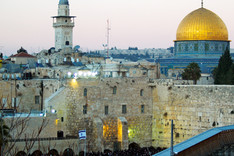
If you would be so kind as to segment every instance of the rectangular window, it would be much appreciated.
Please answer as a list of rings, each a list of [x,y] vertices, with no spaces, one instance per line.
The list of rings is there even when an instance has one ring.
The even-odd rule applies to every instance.
[[[105,115],[108,115],[109,107],[107,106],[105,106]]]
[[[83,114],[87,114],[87,105],[84,105],[83,108]]]
[[[209,44],[207,42],[205,45],[205,51],[209,51]]]
[[[117,87],[115,87],[117,86],[113,87],[113,94],[116,94],[117,92]]]
[[[215,51],[218,51],[219,50],[218,45],[219,44],[215,44]]]
[[[127,109],[126,105],[122,105],[122,114],[126,114],[127,113]]]
[[[198,44],[196,42],[194,45],[194,50],[197,51],[198,51]]]
[[[7,106],[7,98],[2,98],[2,102],[1,109],[4,108],[8,107]]]
[[[39,104],[40,98],[40,96],[35,96],[35,104]]]
[[[141,113],[144,113],[145,111],[145,106],[143,105],[141,105]]]
[[[16,98],[12,98],[12,108],[15,108],[16,106],[16,102],[17,102]]]

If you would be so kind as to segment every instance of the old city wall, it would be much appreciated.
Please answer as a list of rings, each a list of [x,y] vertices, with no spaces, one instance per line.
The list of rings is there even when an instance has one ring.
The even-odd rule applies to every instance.
[[[44,99],[48,98],[49,97],[61,87],[63,83],[62,81],[54,80],[10,80],[8,81],[0,81],[0,91],[1,107],[2,107],[4,102],[5,103],[3,108],[6,109],[12,109],[16,106],[18,112],[30,112],[31,110],[40,111],[44,109]],[[38,97],[38,101],[34,99]],[[16,101],[14,105],[14,100]]]
[[[153,127],[152,131],[153,146],[168,147],[170,146],[170,141],[171,119],[173,119],[175,127],[174,130],[174,134],[175,144],[179,143],[207,130],[216,127],[230,125],[234,125],[234,108],[233,106],[234,86],[202,86],[172,85],[172,83],[168,83],[170,84],[158,85],[156,86],[153,93],[153,101],[154,105],[153,112]]]
[[[152,141],[152,88],[147,85],[149,80],[149,79],[114,78],[106,78],[104,79],[88,79],[70,80],[69,84],[63,93],[59,93],[58,97],[65,97],[66,100],[52,100],[47,104],[51,106],[58,112],[64,112],[62,113],[58,113],[58,118],[65,135],[73,135],[77,136],[78,130],[87,129],[88,145],[89,149],[94,151],[106,149],[113,149],[119,147],[123,149],[128,148],[128,144],[132,142],[136,142],[143,146],[150,146]],[[126,113],[122,113],[123,105],[126,105]],[[94,147],[99,144],[103,144],[103,147]],[[105,113],[105,106],[108,107],[108,112]],[[84,92],[85,88],[88,91],[86,96]],[[88,110],[83,110],[85,106]],[[116,92],[113,90],[116,86]],[[140,94],[142,89],[142,97]],[[56,99],[57,96],[53,97]]]
[[[36,135],[40,134],[39,137],[45,138],[52,137],[57,137],[57,132],[58,128],[56,122],[57,117],[56,115],[52,115],[44,117],[33,117],[32,113],[31,116],[29,115],[25,117],[17,116],[4,118],[4,120],[6,124],[9,128],[12,128],[11,133],[11,137],[14,139],[36,138],[39,136]],[[42,129],[41,130],[41,131],[38,130]]]

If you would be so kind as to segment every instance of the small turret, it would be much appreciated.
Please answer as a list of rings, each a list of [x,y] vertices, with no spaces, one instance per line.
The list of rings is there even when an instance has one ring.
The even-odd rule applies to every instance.
[[[59,3],[59,5],[69,5],[69,4],[68,0],[60,0]]]

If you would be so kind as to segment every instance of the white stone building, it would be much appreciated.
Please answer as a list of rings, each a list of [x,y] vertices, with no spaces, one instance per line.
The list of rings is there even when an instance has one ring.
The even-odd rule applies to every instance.
[[[73,34],[74,20],[75,16],[70,16],[69,4],[68,0],[61,0],[59,1],[58,10],[58,16],[53,16],[53,26],[55,30],[55,50],[57,51],[61,49],[68,48],[72,48],[73,44]]]

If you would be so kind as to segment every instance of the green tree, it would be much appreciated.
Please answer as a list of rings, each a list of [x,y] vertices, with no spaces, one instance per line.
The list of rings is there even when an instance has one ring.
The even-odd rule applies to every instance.
[[[0,146],[1,152],[3,147],[4,149],[4,147],[7,143],[8,141],[7,140],[11,138],[10,133],[10,129],[5,123],[3,119],[0,119]]]
[[[196,83],[197,85],[197,80],[199,80],[201,76],[201,72],[200,68],[198,64],[193,62],[194,63],[191,63],[185,68],[183,73],[182,74],[182,78],[185,80],[193,80],[195,85]]]
[[[232,85],[234,85],[234,64],[232,64],[232,65],[226,75],[228,76],[226,76],[227,78],[227,84]]]
[[[232,75],[233,74],[231,70],[232,66],[232,61],[229,48],[227,47],[224,53],[220,58],[219,62],[218,67],[215,68],[213,72],[214,82],[216,84],[229,84],[231,83],[231,79]]]

